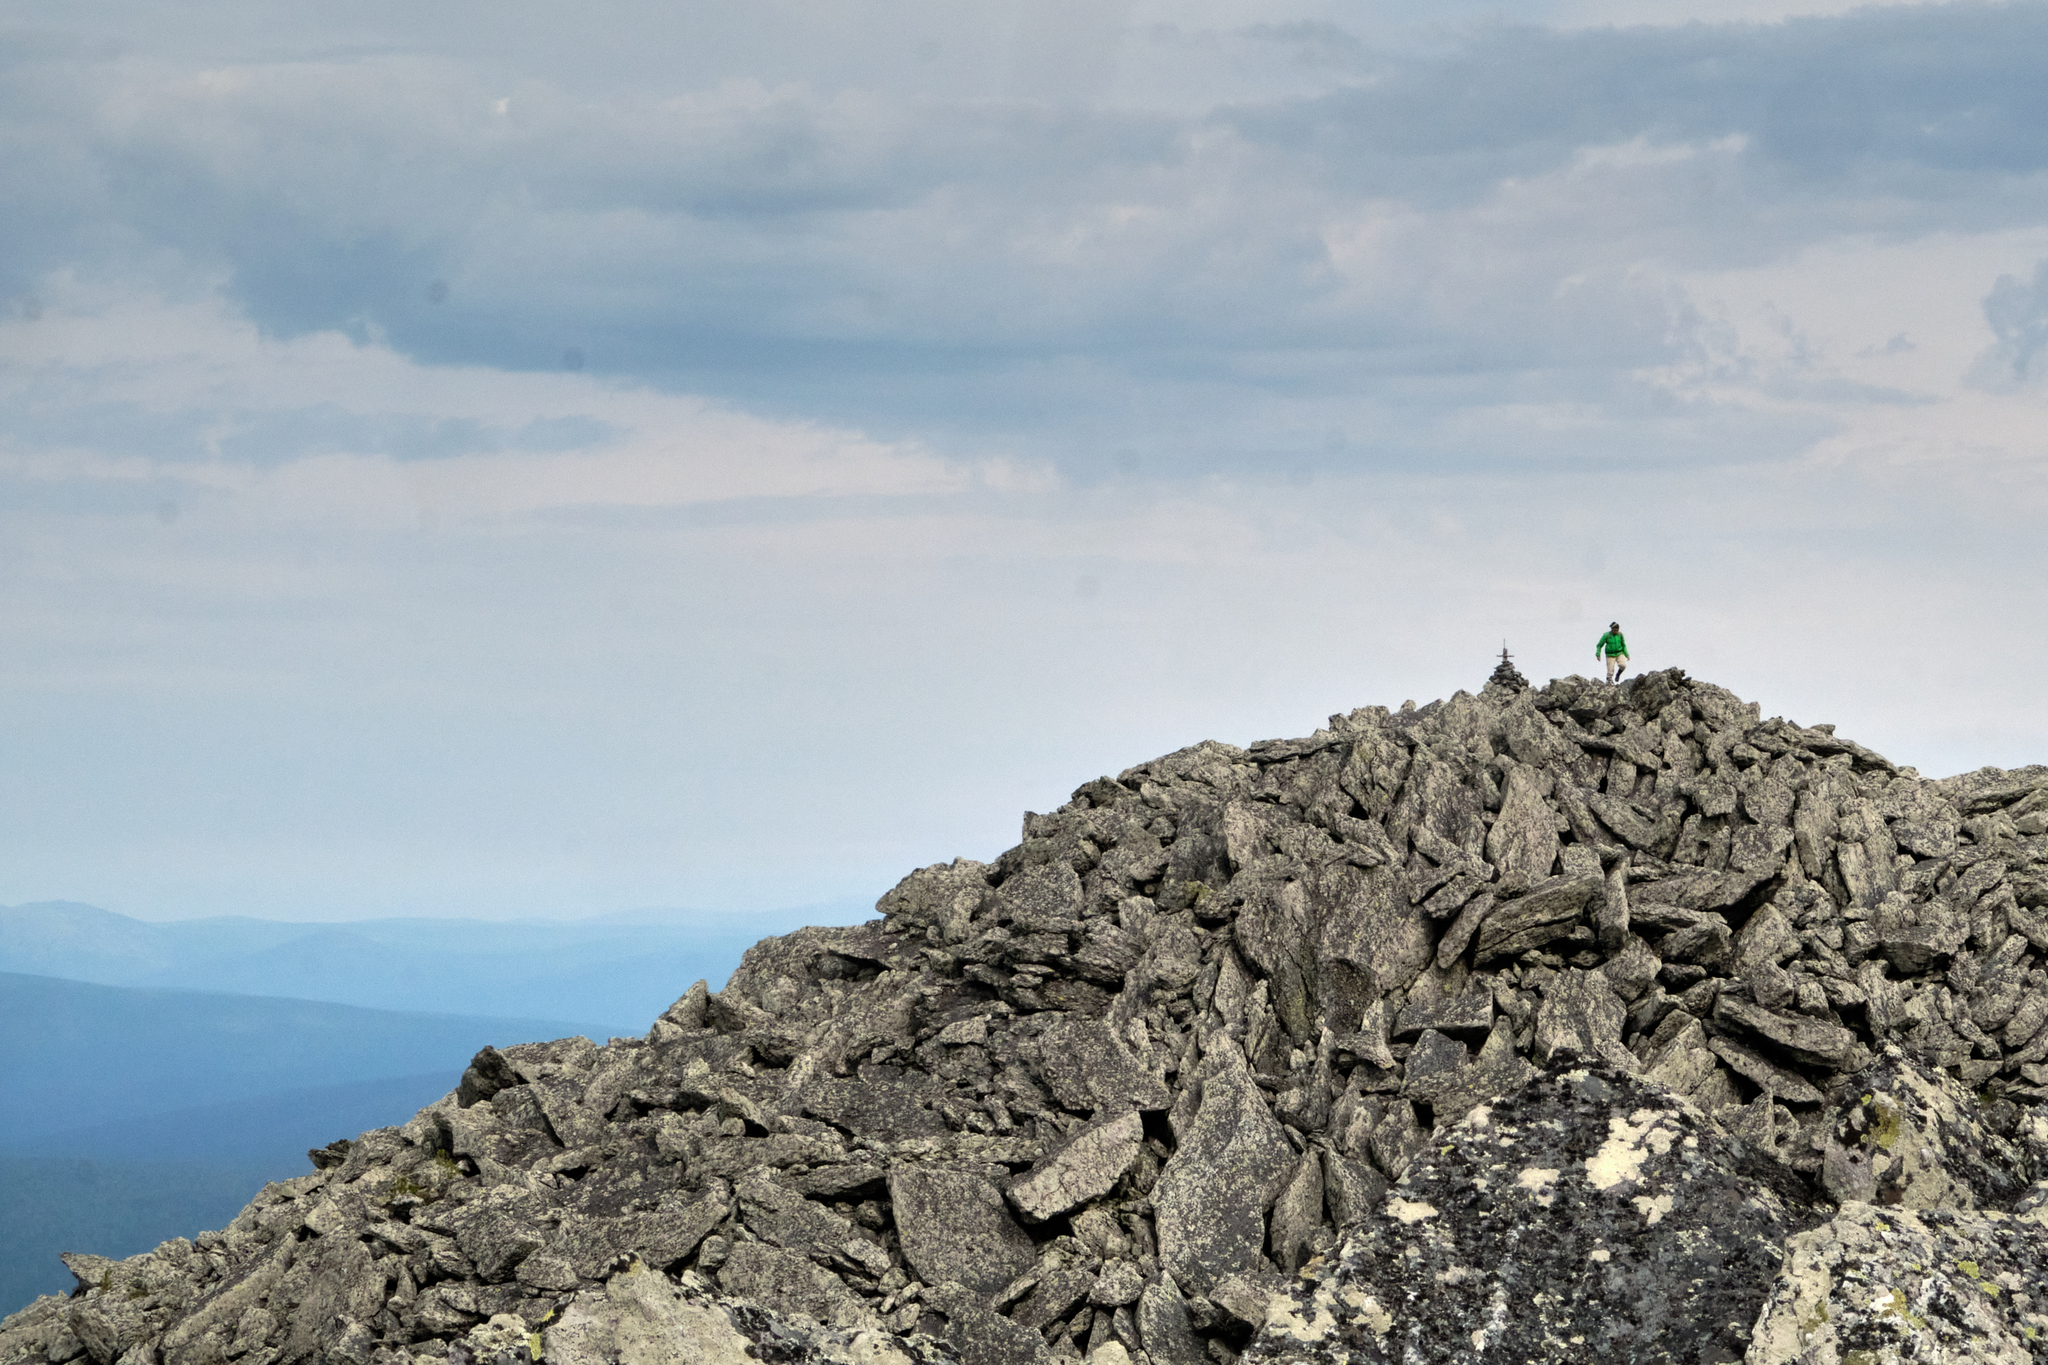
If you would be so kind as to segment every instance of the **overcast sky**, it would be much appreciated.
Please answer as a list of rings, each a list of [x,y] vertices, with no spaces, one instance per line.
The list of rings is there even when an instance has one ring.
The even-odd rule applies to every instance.
[[[191,5],[12,0],[0,39],[0,902],[71,898],[142,916],[583,915],[662,905],[747,910],[874,897],[918,864],[995,854],[1081,782],[1195,741],[1307,734],[1333,712],[1478,688],[1505,640],[1534,680],[1591,670],[1594,638],[1619,617],[1640,670],[1679,665],[1803,723],[1826,722],[1929,775],[2048,760],[2042,530],[2048,480],[2048,4],[1320,0],[625,0],[566,8],[503,0],[203,0]]]

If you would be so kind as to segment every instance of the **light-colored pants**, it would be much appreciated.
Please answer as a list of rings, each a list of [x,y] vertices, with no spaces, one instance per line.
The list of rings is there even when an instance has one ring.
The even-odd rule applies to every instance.
[[[1606,681],[1611,684],[1615,682],[1617,677],[1626,667],[1629,661],[1627,655],[1609,655],[1606,659]]]

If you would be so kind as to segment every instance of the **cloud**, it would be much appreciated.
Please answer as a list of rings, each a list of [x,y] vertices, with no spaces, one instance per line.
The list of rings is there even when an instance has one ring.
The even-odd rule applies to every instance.
[[[190,500],[234,496],[251,519],[353,516],[409,527],[420,517],[500,516],[589,507],[675,507],[754,498],[897,496],[950,491],[974,482],[975,472],[908,445],[891,445],[813,424],[762,420],[698,399],[573,373],[529,376],[480,367],[423,368],[385,346],[359,343],[335,331],[271,339],[215,301],[73,300],[59,292],[36,318],[0,323],[0,477],[47,498],[54,489],[97,490],[116,506],[155,505],[175,486]]]
[[[1651,281],[1674,271],[1762,267],[1845,233],[2003,232],[2043,214],[2042,92],[2028,56],[2048,38],[2048,7],[2009,5],[1885,9],[1774,24],[1566,31],[1481,26],[1445,52],[1373,55],[1371,37],[1316,19],[1202,29],[1224,66],[1260,49],[1367,53],[1357,63],[1286,62],[1286,91],[1197,109],[1144,107],[1149,53],[1191,51],[1191,31],[1129,22],[1067,33],[1057,7],[1029,10],[1031,30],[1114,58],[1131,90],[1043,73],[1002,97],[930,96],[882,71],[869,85],[726,74],[660,91],[634,79],[611,91],[548,65],[464,60],[441,48],[273,58],[198,69],[155,56],[35,49],[11,66],[9,182],[43,187],[5,210],[6,277],[22,299],[55,270],[144,279],[172,292],[216,288],[272,335],[336,331],[432,362],[546,373],[575,359],[596,373],[902,436],[942,434],[999,445],[1029,433],[1078,468],[1097,445],[1144,443],[1120,412],[1206,401],[1205,427],[1247,410],[1364,428],[1392,402],[1423,425],[1400,436],[1435,448],[1450,432],[1422,414],[1458,375],[1456,404],[1513,403],[1534,384],[1627,423],[1637,401],[1626,375],[1686,353],[1688,302]],[[990,70],[1040,60],[1021,29],[977,59]],[[1352,449],[1398,460],[1393,441]]]
[[[2038,376],[2037,358],[2048,344],[2048,260],[2037,264],[2031,283],[2010,275],[2000,275],[1983,302],[1983,314],[1997,340],[1979,360],[1972,374],[1978,382],[1992,389],[2012,389]]]

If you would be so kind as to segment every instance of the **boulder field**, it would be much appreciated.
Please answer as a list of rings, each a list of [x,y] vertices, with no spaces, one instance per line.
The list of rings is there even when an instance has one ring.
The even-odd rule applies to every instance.
[[[2048,767],[1927,780],[1822,726],[1800,727],[1675,669],[1608,686],[1571,677],[1534,691],[1505,663],[1476,696],[1337,716],[1307,739],[1195,746],[1083,786],[992,864],[961,860],[908,875],[861,927],[808,929],[756,944],[721,992],[696,984],[639,1038],[535,1042],[479,1053],[454,1090],[407,1122],[313,1151],[311,1173],[267,1186],[227,1228],[122,1261],[67,1255],[78,1290],[42,1299],[0,1324],[0,1365],[698,1364],[965,1365],[1584,1361],[1859,1365],[1920,1360],[2048,1362]]]

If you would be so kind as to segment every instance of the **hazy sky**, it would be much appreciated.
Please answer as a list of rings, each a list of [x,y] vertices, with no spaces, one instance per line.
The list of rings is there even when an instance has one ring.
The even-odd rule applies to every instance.
[[[590,914],[646,906],[757,908],[876,895],[917,864],[996,853],[1081,782],[1191,742],[1308,733],[1331,712],[1478,687],[1505,638],[1532,679],[1591,670],[1594,637],[1619,616],[1642,669],[1677,664],[1805,723],[1825,721],[1929,775],[2048,759],[2042,524],[2048,489],[2048,5],[1219,0],[875,0],[621,3],[12,0],[0,40],[0,901],[77,898],[136,915]]]

